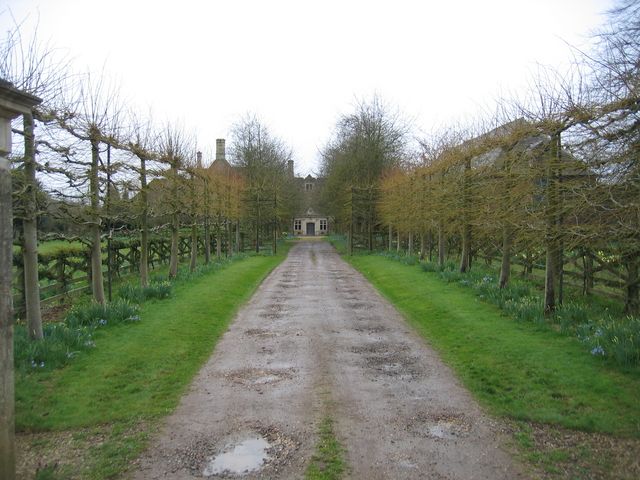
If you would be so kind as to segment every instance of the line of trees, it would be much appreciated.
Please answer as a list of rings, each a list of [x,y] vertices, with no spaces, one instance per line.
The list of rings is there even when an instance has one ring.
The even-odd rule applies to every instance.
[[[232,166],[225,162],[215,168],[206,166],[194,136],[176,122],[154,123],[152,113],[142,114],[123,99],[118,86],[110,83],[106,74],[73,74],[68,63],[55,57],[52,49],[34,39],[26,46],[17,26],[0,44],[0,76],[22,91],[39,96],[44,101],[13,127],[13,134],[22,138],[22,148],[18,148],[11,159],[12,163],[15,244],[20,246],[23,257],[27,324],[30,337],[36,341],[43,338],[38,271],[38,243],[44,236],[84,242],[91,250],[91,289],[94,302],[106,302],[103,274],[105,243],[115,235],[138,236],[141,244],[140,281],[144,287],[149,283],[148,250],[149,237],[153,232],[170,234],[172,242],[169,277],[177,276],[179,234],[187,229],[192,239],[191,269],[195,269],[198,261],[197,239],[204,237],[206,264],[212,259],[211,245],[215,244],[217,257],[240,250],[244,237],[252,238],[256,249],[267,242],[272,243],[291,221],[295,200],[285,165],[292,155],[291,150],[255,117],[248,116],[234,125],[231,146]]]
[[[639,95],[640,35],[640,2],[624,0],[610,14],[610,27],[598,35],[596,52],[584,56],[568,76],[547,72],[531,91],[530,99],[503,106],[500,115],[485,122],[482,127],[449,130],[420,141],[421,150],[417,156],[406,150],[406,133],[396,115],[381,107],[378,100],[358,106],[355,113],[345,117],[337,124],[335,139],[324,151],[323,173],[327,176],[326,208],[336,218],[338,227],[349,234],[349,247],[361,231],[370,239],[363,244],[372,250],[374,238],[388,234],[389,249],[394,235],[399,249],[401,237],[405,239],[408,252],[434,256],[441,265],[452,252],[460,259],[459,269],[462,273],[471,268],[473,258],[498,256],[501,260],[500,285],[504,288],[509,282],[513,259],[518,257],[529,273],[536,260],[545,260],[544,310],[551,313],[563,302],[564,269],[568,255],[582,259],[584,292],[591,293],[595,271],[606,270],[619,277],[624,284],[625,312],[640,315],[640,99]]]

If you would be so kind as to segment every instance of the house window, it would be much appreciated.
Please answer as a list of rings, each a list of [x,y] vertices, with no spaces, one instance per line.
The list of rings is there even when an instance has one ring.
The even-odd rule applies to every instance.
[[[294,223],[294,230],[297,231],[301,230],[301,220],[295,220]]]
[[[313,183],[306,183],[305,186],[305,190],[307,191],[311,191],[313,188]]]
[[[320,230],[322,231],[326,231],[327,229],[327,220],[325,219],[321,219],[320,222]]]

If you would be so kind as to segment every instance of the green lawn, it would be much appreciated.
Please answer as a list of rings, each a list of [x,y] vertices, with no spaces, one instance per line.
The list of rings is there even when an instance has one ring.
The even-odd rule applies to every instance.
[[[352,256],[351,261],[406,317],[411,324],[438,350],[445,361],[452,366],[463,382],[492,413],[515,419],[554,424],[569,428],[640,438],[640,372],[636,369],[620,371],[598,358],[589,356],[575,339],[561,335],[550,329],[516,321],[502,315],[497,308],[482,302],[470,291],[458,286],[444,283],[434,274],[378,256]]]
[[[412,266],[378,255],[359,255],[348,258],[404,315],[407,320],[440,354],[442,359],[451,366],[464,384],[489,412],[506,420],[506,429],[512,433],[512,445],[526,469],[533,469],[533,477],[560,480],[594,479],[627,480],[640,478],[640,466],[637,461],[640,444],[640,367],[623,368],[609,361],[591,356],[576,339],[559,333],[548,325],[517,321],[502,314],[498,308],[481,300],[472,289],[444,281],[437,273],[424,272],[418,264]]]
[[[171,299],[147,302],[141,307],[139,323],[111,327],[98,331],[95,337],[96,349],[80,356],[64,369],[47,373],[42,372],[17,378],[16,393],[17,431],[54,431],[77,430],[80,438],[93,428],[109,426],[104,443],[89,449],[90,458],[85,459],[83,478],[109,478],[126,468],[128,462],[140,452],[157,419],[172,411],[195,374],[210,355],[217,341],[224,332],[239,306],[248,299],[262,280],[284,257],[285,253],[275,256],[252,256],[187,282],[177,282]]]

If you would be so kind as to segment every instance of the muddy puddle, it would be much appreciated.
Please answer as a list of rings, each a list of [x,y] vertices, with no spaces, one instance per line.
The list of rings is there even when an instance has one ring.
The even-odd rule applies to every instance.
[[[256,471],[262,467],[269,459],[268,450],[271,446],[269,442],[260,435],[255,438],[250,438],[228,447],[225,452],[210,458],[202,473],[206,477],[217,475],[241,475]]]
[[[409,426],[407,429],[419,436],[440,440],[453,440],[468,437],[471,430],[471,425],[463,415],[449,414],[438,415],[428,414],[419,414]]]

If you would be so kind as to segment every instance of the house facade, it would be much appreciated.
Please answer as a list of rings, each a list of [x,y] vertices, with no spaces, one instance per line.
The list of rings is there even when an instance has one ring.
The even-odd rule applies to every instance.
[[[299,191],[300,195],[300,206],[293,219],[292,231],[294,236],[318,236],[325,235],[329,232],[330,226],[330,218],[320,211],[320,193],[323,183],[323,179],[308,175],[305,177],[295,177],[295,184]],[[289,161],[289,174],[293,176],[293,161]]]

